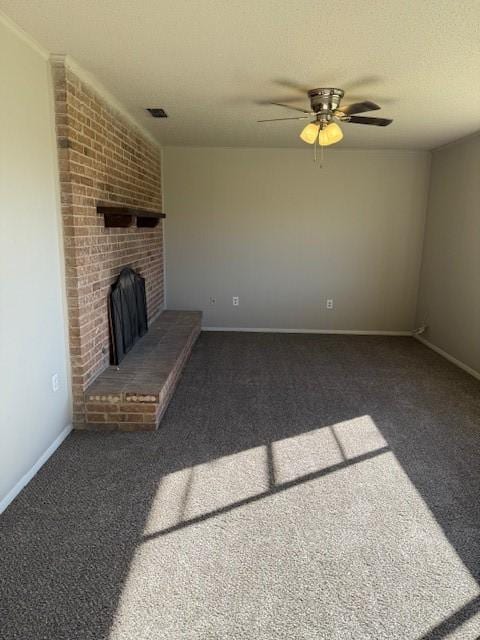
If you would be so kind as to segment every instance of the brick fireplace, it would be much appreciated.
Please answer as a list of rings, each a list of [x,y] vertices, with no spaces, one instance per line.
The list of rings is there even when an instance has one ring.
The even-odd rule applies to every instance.
[[[56,121],[60,174],[60,186],[64,236],[65,262],[74,411],[74,426],[81,429],[85,424],[84,392],[89,385],[109,364],[109,333],[107,303],[110,288],[124,266],[129,266],[145,278],[148,315],[150,321],[162,310],[164,301],[163,224],[152,228],[105,228],[103,217],[96,212],[99,201],[150,209],[162,210],[162,197],[160,149],[118,109],[63,59],[55,59],[52,64],[55,93]]]

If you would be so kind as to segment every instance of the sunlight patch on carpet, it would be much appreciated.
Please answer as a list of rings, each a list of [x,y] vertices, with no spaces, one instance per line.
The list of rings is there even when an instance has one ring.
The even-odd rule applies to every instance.
[[[339,629],[358,629],[358,640],[395,637],[413,640],[440,638],[465,638],[478,621],[478,612],[465,608],[480,595],[478,586],[369,415],[364,415],[217,459],[167,475],[160,482],[143,537],[134,556],[109,639],[146,638],[145,628],[164,637],[238,637],[241,629],[246,630],[246,637],[267,638],[272,628],[286,632],[280,637],[333,638]],[[466,623],[459,615],[465,610],[470,615]]]

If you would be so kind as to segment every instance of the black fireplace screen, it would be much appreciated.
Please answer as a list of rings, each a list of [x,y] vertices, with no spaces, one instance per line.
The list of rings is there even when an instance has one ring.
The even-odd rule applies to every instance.
[[[145,285],[145,279],[129,268],[123,268],[117,281],[112,287],[110,297],[109,311],[111,342],[111,360],[113,365],[118,365],[139,338],[148,331]]]

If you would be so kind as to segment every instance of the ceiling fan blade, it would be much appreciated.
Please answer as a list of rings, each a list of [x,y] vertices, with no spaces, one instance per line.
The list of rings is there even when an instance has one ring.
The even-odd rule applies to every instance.
[[[358,113],[366,112],[380,109],[380,106],[373,102],[369,101],[365,101],[356,103],[344,106],[340,106],[338,110],[347,115],[352,115]]]
[[[308,92],[311,87],[291,80],[282,78],[279,78],[272,81],[279,86],[295,90],[304,94]]]
[[[279,106],[304,113],[309,115],[313,113],[311,110],[307,110],[299,107],[292,106],[278,102],[271,102],[268,104]]]
[[[391,119],[370,117],[354,116],[350,116],[344,120],[347,122],[362,124],[378,126],[387,126],[394,121]]]
[[[345,95],[343,99],[344,104],[347,105],[358,102],[364,102],[364,95],[352,94],[345,92]],[[393,98],[383,94],[377,94],[375,91],[374,99],[378,104],[385,105],[393,104],[397,101]]]
[[[267,119],[257,120],[257,122],[269,122],[278,121],[293,120],[310,119],[310,115],[304,115],[306,116],[292,117],[283,118]]]
[[[349,92],[353,90],[363,89],[367,86],[371,86],[373,84],[378,84],[382,82],[382,78],[379,76],[369,75],[371,76],[366,76],[360,77],[349,82],[350,81],[343,82],[341,85],[345,92]]]
[[[260,100],[256,100],[255,103],[260,105],[279,104],[285,105],[289,103],[300,103],[305,101],[305,97],[299,96],[295,96],[289,95],[291,96],[282,95],[284,96],[271,99]]]

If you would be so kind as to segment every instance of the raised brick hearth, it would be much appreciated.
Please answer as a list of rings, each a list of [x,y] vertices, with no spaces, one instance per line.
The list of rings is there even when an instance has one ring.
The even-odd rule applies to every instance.
[[[201,323],[201,312],[189,311],[165,311],[151,326],[148,333],[140,339],[118,367],[112,366],[107,369],[90,385],[85,394],[86,420],[82,428],[92,429],[134,431],[151,431],[156,429],[167,407],[187,358],[200,331]]]

